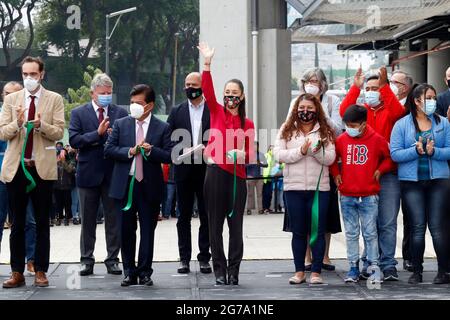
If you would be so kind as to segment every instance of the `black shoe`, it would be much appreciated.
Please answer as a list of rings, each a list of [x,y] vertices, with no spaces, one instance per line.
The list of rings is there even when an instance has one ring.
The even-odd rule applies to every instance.
[[[61,226],[61,220],[59,219],[57,219],[55,225],[57,226]]]
[[[122,288],[123,287],[126,287],[138,284],[137,277],[133,276],[126,276],[121,283]]]
[[[92,265],[83,264],[79,274],[81,275],[79,276],[88,276],[93,274],[93,272],[94,266]]]
[[[64,226],[69,226],[69,221],[70,220],[66,219],[64,221]]]
[[[413,272],[413,267],[410,261],[408,260],[404,260],[403,263],[403,268],[404,270],[409,272]]]
[[[152,286],[153,286],[153,282],[150,276],[146,276],[144,277],[140,277],[139,280],[139,285]]]
[[[305,272],[310,272],[312,268],[312,264],[308,264],[310,265],[305,265]]]
[[[108,274],[117,275],[121,275],[122,273],[122,271],[117,263],[115,263],[115,264],[107,266],[106,265]]]
[[[97,220],[97,222],[95,223],[99,224],[103,224],[103,220]]]
[[[228,280],[228,284],[231,285],[236,285],[236,287],[239,283],[238,277],[233,275],[230,275]]]
[[[327,264],[323,263],[322,268],[323,269],[327,271],[335,271],[335,266],[331,264]]]
[[[49,221],[49,225],[50,227],[54,227],[54,222],[51,218]]]
[[[216,277],[216,285],[227,285],[227,281],[225,276],[218,276],[220,277]]]
[[[384,280],[385,281],[398,281],[399,279],[399,277],[396,269],[394,268],[389,268],[391,269],[387,269],[383,272]]]
[[[410,277],[408,281],[409,284],[413,284],[414,285],[420,283],[424,282],[423,281],[422,273],[414,272]]]
[[[181,274],[185,274],[190,273],[190,270],[189,263],[184,261],[182,261],[181,260],[180,265],[177,271],[177,272]]]
[[[438,272],[438,273],[434,279],[433,282],[433,284],[446,284],[450,283],[450,276],[444,272]]]
[[[204,274],[208,274],[212,273],[212,269],[209,263],[207,262],[199,262],[200,266],[200,272]]]
[[[80,223],[80,221],[76,218],[74,218],[73,221],[73,225],[79,225]]]

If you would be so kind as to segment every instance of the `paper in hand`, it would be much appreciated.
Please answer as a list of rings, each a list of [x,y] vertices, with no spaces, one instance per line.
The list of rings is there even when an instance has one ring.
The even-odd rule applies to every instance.
[[[180,162],[198,152],[206,148],[205,147],[203,144],[199,144],[199,145],[192,147],[184,149],[182,154],[177,158],[177,162]]]

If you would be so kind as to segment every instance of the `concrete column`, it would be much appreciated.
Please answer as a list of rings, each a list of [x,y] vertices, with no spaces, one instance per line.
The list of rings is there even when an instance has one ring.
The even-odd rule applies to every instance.
[[[428,54],[427,59],[428,66],[427,71],[427,82],[435,87],[438,93],[449,89],[444,81],[446,69],[450,66],[450,49]],[[428,49],[431,49],[438,45],[441,41],[437,39],[428,39]]]
[[[404,61],[399,64],[401,70],[410,74],[413,78],[415,83],[422,83],[426,82],[427,75],[426,73],[427,59],[425,55],[408,60]],[[415,52],[409,51],[399,51],[399,58],[401,58],[412,54]]]

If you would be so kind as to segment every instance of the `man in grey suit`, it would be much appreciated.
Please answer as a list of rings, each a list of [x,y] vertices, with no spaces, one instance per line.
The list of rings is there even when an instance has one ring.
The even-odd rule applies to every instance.
[[[120,222],[114,211],[114,202],[108,194],[113,167],[113,161],[104,158],[104,146],[116,120],[128,116],[126,110],[112,104],[113,81],[105,74],[99,74],[94,77],[91,86],[92,102],[72,110],[69,132],[70,136],[70,143],[72,147],[79,150],[76,180],[79,189],[81,224],[81,238],[80,242],[82,268],[80,272],[81,277],[93,274],[95,259],[93,255],[96,240],[97,212],[101,199],[104,211],[107,251],[108,255],[104,262],[109,274],[119,275],[123,274],[118,265],[119,261],[118,256],[120,249]]]

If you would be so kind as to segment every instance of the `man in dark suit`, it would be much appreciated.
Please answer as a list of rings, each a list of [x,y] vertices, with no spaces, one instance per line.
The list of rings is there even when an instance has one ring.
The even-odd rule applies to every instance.
[[[171,155],[172,145],[169,125],[156,118],[151,112],[155,104],[155,94],[152,88],[146,85],[136,85],[131,92],[131,116],[117,121],[105,147],[105,156],[114,160],[114,166],[110,191],[110,195],[115,201],[115,215],[120,216],[122,237],[121,246],[122,258],[125,277],[121,285],[128,286],[138,284],[149,286],[154,285],[151,277],[153,272],[152,265],[154,241],[154,232],[157,224],[163,192],[164,183],[161,163],[171,163]],[[140,226],[140,238],[138,262],[136,267],[135,260],[136,244],[137,212]],[[131,200],[129,196],[129,189],[133,180],[134,185]]]
[[[198,206],[200,223],[198,244],[200,252],[197,257],[200,265],[200,270],[203,274],[212,272],[209,262],[211,258],[210,249],[207,212],[206,214],[203,193],[203,187],[206,170],[206,165],[203,160],[202,150],[200,150],[191,156],[184,159],[182,163],[177,162],[175,169],[175,179],[177,191],[177,197],[180,210],[180,215],[177,222],[178,241],[180,260],[180,266],[177,273],[189,273],[192,250],[191,237],[191,221],[194,203],[194,198],[196,195]],[[206,106],[201,87],[202,81],[200,73],[190,73],[185,80],[185,89],[188,100],[172,110],[171,114],[169,115],[168,122],[173,133],[173,138],[176,139],[177,147],[180,153],[186,152],[186,148],[191,148],[202,144],[206,146],[208,142],[208,136],[204,134],[210,129],[210,116],[208,107]]]
[[[76,177],[77,186],[79,190],[80,211],[81,219],[81,237],[80,244],[82,268],[80,272],[81,277],[93,274],[95,259],[93,255],[96,240],[97,212],[101,200],[104,208],[106,240],[108,257],[104,261],[109,274],[120,275],[122,272],[118,265],[119,261],[118,256],[120,249],[120,227],[118,218],[113,211],[114,201],[108,195],[113,166],[113,162],[104,158],[104,146],[116,120],[127,116],[128,114],[126,110],[112,104],[113,81],[105,74],[99,74],[94,77],[91,86],[92,102],[72,110],[69,132],[70,136],[70,145],[74,148],[79,150],[78,163]]]
[[[444,92],[440,93],[437,98],[437,111],[440,115],[446,117],[450,122],[450,66],[446,71],[446,73],[445,82],[449,89]]]

